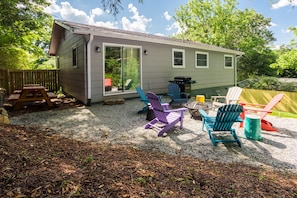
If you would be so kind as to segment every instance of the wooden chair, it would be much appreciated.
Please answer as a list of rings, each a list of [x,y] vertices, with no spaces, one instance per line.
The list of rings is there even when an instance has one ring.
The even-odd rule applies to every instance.
[[[234,128],[232,128],[233,124],[236,122],[242,122],[242,119],[240,118],[240,114],[243,110],[242,106],[238,104],[228,104],[230,105],[226,105],[219,107],[216,117],[209,116],[204,110],[199,110],[200,115],[201,113],[202,119],[202,128],[203,132],[205,127],[213,144],[215,147],[217,143],[222,142],[237,142],[237,143],[241,148],[241,143],[238,137]],[[216,137],[217,134],[223,135],[226,134],[231,134],[233,137],[233,139],[219,138]]]
[[[242,119],[245,119],[245,115],[250,112],[259,114],[261,121],[261,127],[263,130],[270,131],[277,131],[277,129],[273,127],[272,123],[264,119],[264,118],[268,113],[272,113],[272,109],[281,101],[284,96],[284,94],[278,94],[272,98],[270,102],[266,105],[260,104],[244,103],[240,103],[243,107],[243,112],[241,115]],[[241,125],[242,127],[242,124]]]
[[[168,103],[171,105],[172,104],[183,104],[188,102],[188,100],[189,94],[184,92],[180,92],[180,90],[179,86],[175,83],[170,83],[168,86],[168,95],[171,99],[172,100]]]
[[[211,96],[212,105],[212,109],[215,110],[217,108],[227,104],[236,104],[239,100],[240,95],[242,91],[243,90],[239,87],[238,87],[234,86],[236,87],[231,87],[229,88],[227,93],[226,96]]]
[[[169,110],[165,108],[165,107],[161,102],[159,97],[155,94],[149,91],[146,95],[150,104],[150,109],[151,107],[156,117],[145,125],[145,129],[153,128],[157,130],[158,134],[158,136],[162,136],[163,134],[167,132],[171,129],[179,122],[180,122],[180,129],[184,128],[183,127],[183,123],[184,113],[187,109],[185,108],[181,108]]]

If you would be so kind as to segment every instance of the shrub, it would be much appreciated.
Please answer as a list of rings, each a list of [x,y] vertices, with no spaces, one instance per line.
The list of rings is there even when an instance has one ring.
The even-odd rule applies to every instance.
[[[285,91],[292,92],[297,91],[297,87],[295,83],[289,82],[281,82],[277,79],[279,78],[272,77],[262,76],[261,77],[257,76],[245,80],[238,83],[239,86],[243,88],[261,89],[264,90],[272,90]]]

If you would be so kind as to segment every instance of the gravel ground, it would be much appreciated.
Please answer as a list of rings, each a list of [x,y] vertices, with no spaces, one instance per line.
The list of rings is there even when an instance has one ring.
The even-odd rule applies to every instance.
[[[207,133],[201,130],[201,121],[192,119],[188,111],[186,112],[184,120],[184,127],[181,131],[177,126],[164,137],[157,137],[157,133],[152,129],[143,129],[146,122],[146,114],[136,114],[145,105],[137,99],[125,100],[125,104],[119,105],[111,105],[95,104],[91,106],[86,106],[61,110],[53,110],[26,114],[10,118],[11,124],[26,125],[36,125],[47,128],[49,133],[60,134],[67,137],[85,141],[96,142],[103,142],[115,144],[132,145],[139,148],[160,151],[176,155],[194,156],[202,159],[219,161],[224,162],[238,162],[255,166],[259,166],[297,173],[297,156],[296,152],[297,138],[297,119],[289,119],[267,116],[267,120],[271,121],[278,130],[278,132],[272,132],[262,131],[262,141],[248,140],[244,138],[243,129],[239,127],[239,123],[233,124],[242,143],[241,148],[235,143],[218,144],[216,147],[212,146],[211,142]],[[216,112],[209,112],[213,114]]]

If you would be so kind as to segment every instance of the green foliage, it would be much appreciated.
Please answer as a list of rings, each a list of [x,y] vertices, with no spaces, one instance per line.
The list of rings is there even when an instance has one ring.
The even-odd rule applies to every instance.
[[[271,115],[274,116],[276,116],[284,118],[297,118],[297,114],[292,113],[288,112],[284,112],[275,110],[274,112],[273,110]]]
[[[275,62],[277,57],[275,53],[273,53],[269,50],[265,50],[267,51],[257,52],[250,52],[239,59],[238,68],[239,71],[237,76],[239,81],[241,81],[250,77],[251,76],[259,76],[263,75],[270,76],[276,76],[277,72],[276,73],[276,69],[269,67],[269,65]]]
[[[134,86],[130,88],[132,89],[135,89],[139,84],[139,70],[140,72],[139,66],[139,62],[136,58],[132,57],[129,57],[127,60],[125,67],[126,70],[125,71],[124,76],[126,80],[131,78]]]
[[[278,75],[288,77],[297,77],[297,40],[292,39],[290,43],[290,45],[282,45],[279,50],[275,50],[275,54],[277,55],[277,59],[274,63],[270,64],[270,67],[276,69],[278,74]],[[293,32],[297,39],[297,27],[290,27],[289,30]]]
[[[180,34],[175,37],[187,40],[191,40],[214,45],[241,51],[245,53],[243,57],[239,59],[238,73],[242,80],[252,74],[263,75],[275,75],[276,73],[269,66],[275,58],[275,54],[267,47],[269,43],[275,40],[272,33],[269,29],[271,20],[266,18],[252,9],[239,10],[236,6],[238,4],[236,0],[191,0],[185,5],[180,7],[176,12],[175,18],[183,30],[181,34]]]
[[[291,69],[284,69],[282,73],[277,76],[282,77],[293,78],[297,78],[297,70],[293,69],[295,70]]]
[[[276,68],[279,75],[283,73],[285,69],[292,69],[297,71],[297,49],[292,49],[290,50],[285,52],[280,55],[275,63],[270,64],[271,69],[272,68]]]
[[[89,156],[83,160],[83,162],[84,166],[85,166],[90,163],[94,160],[93,156]]]
[[[135,180],[140,183],[142,184],[140,185],[146,185],[147,183],[146,179],[142,177],[139,177]]]
[[[118,60],[112,57],[107,60],[107,64],[105,70],[105,78],[111,78],[112,80],[113,85],[117,85],[120,84],[120,80],[121,66],[121,62]]]
[[[64,93],[62,86],[60,86],[58,91],[56,92],[57,96],[57,98],[65,98],[66,96]]]
[[[29,61],[31,56],[24,50],[20,48],[13,47],[9,47],[9,46],[7,47],[0,47],[0,55],[1,53],[0,62],[0,68],[8,69],[30,69],[29,65]]]
[[[281,82],[277,79],[279,78],[263,76],[259,77],[255,76],[240,82],[238,84],[240,87],[256,89],[267,90],[271,90],[286,91],[293,92],[297,90],[297,88],[295,84],[291,82]]]
[[[43,12],[44,8],[50,4],[45,0],[1,0],[0,5],[0,46],[1,52],[6,54],[8,56],[0,56],[1,68],[9,68],[28,69],[25,67],[33,68],[33,63],[37,58],[46,57],[46,50],[49,46],[50,34],[51,31],[52,17]],[[7,57],[8,61],[2,60],[3,59]],[[16,61],[14,60],[21,60],[22,61]],[[25,62],[26,66],[23,66]]]
[[[52,69],[56,69],[56,58],[54,57],[44,57],[42,58],[38,58],[38,59],[34,61],[34,69],[41,69],[45,70],[45,69],[49,70]]]

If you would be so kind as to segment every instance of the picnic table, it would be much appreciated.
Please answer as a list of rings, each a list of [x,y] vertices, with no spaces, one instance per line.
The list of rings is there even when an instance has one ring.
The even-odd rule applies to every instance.
[[[47,92],[47,89],[43,86],[36,84],[32,84],[28,85],[24,85],[22,89],[23,90],[18,90],[14,91],[14,93],[9,96],[8,100],[11,101],[15,101],[14,111],[15,110],[19,110],[22,105],[22,104],[30,102],[43,102],[45,101],[50,108],[51,106],[52,108],[53,104],[50,99],[54,94],[50,92]]]

